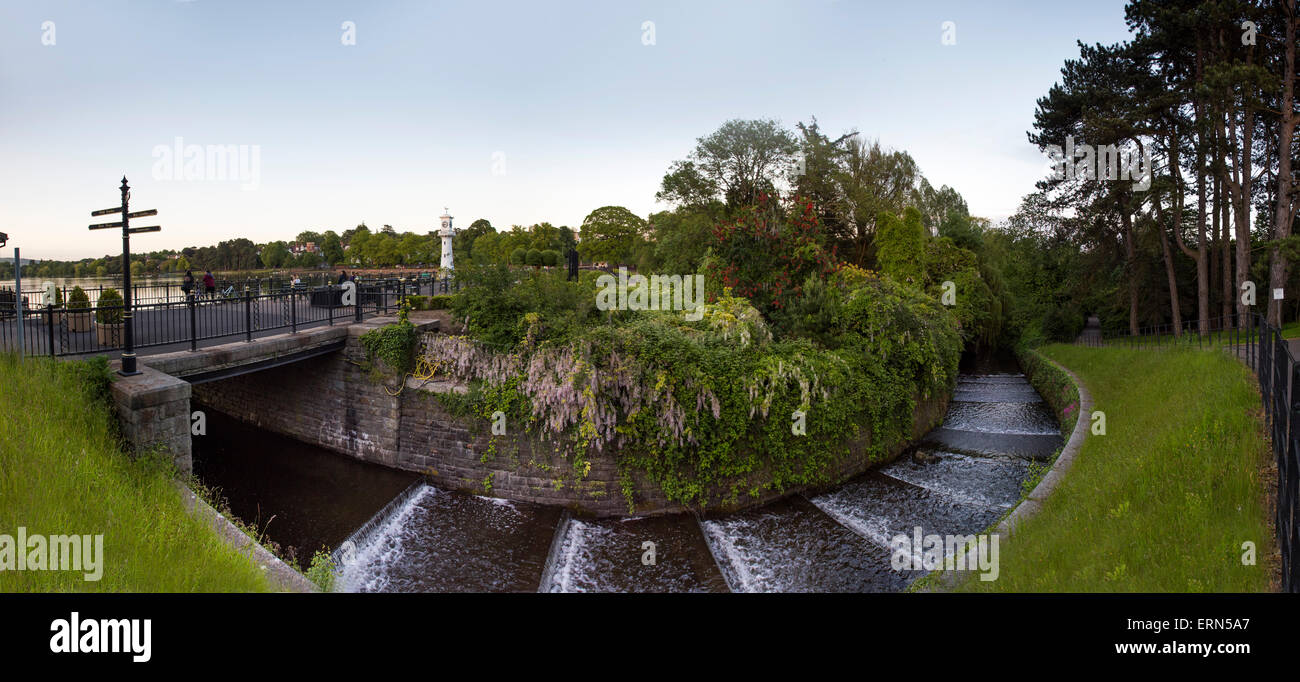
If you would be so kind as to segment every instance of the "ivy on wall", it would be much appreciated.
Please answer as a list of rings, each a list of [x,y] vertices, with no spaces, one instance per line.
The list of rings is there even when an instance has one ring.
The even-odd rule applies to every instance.
[[[438,360],[447,374],[469,385],[468,393],[437,395],[453,414],[482,419],[500,411],[532,434],[555,445],[581,479],[590,469],[593,454],[608,453],[618,464],[624,494],[632,508],[631,473],[639,473],[660,487],[669,499],[692,507],[734,501],[740,495],[827,483],[853,446],[865,442],[866,455],[874,461],[909,438],[917,400],[938,397],[954,385],[961,342],[952,314],[918,290],[858,269],[847,269],[828,280],[836,295],[819,304],[826,318],[825,345],[808,338],[775,338],[764,319],[745,299],[724,295],[706,306],[700,320],[689,321],[679,312],[644,311],[606,324],[591,325],[561,341],[544,344],[546,318],[536,313],[524,314],[525,338],[507,353],[468,337],[428,335],[423,353]],[[801,412],[803,431],[794,428]]]

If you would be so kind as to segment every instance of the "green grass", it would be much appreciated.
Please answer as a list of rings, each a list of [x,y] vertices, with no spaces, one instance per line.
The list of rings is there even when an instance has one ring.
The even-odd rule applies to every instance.
[[[30,534],[103,534],[102,578],[96,582],[85,581],[80,571],[0,570],[0,592],[133,592],[266,591],[273,588],[253,561],[231,547],[186,511],[165,457],[129,458],[120,450],[110,409],[96,389],[94,365],[37,359],[19,360],[11,354],[0,355],[0,461],[0,534],[16,537],[21,525]]]
[[[1054,345],[1041,352],[1076,373],[1093,396],[1094,408],[1106,414],[1106,436],[1089,435],[1063,481],[1036,515],[1023,524],[1001,550],[999,579],[989,582],[968,580],[961,589],[972,591],[1041,592],[1252,592],[1269,590],[1275,542],[1266,518],[1267,489],[1261,472],[1272,460],[1260,418],[1260,398],[1245,367],[1222,351],[1173,350],[1164,352]],[[1257,565],[1243,566],[1243,542],[1255,542]]]

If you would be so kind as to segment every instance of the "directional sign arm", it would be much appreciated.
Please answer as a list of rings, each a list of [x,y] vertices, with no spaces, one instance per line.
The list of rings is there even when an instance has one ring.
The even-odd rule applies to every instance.
[[[89,225],[89,229],[94,230],[100,229],[117,228],[123,227],[123,222],[118,222],[95,224]]]
[[[91,213],[92,217],[111,214],[116,213],[120,213],[122,209],[119,205],[119,207],[112,208],[93,211]]]
[[[127,228],[127,232],[130,234],[152,232],[157,232],[161,230],[161,226],[150,226],[146,227]]]
[[[153,216],[157,215],[157,209],[151,209],[147,210],[128,213],[125,217],[129,219],[132,218],[146,217],[149,216]]]

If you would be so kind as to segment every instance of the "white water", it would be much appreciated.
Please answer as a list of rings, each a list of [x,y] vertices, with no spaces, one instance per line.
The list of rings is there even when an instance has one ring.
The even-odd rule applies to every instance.
[[[388,573],[385,569],[403,556],[403,535],[401,531],[427,497],[438,494],[438,489],[425,485],[412,495],[383,522],[375,526],[374,531],[355,541],[350,553],[345,553],[339,578],[336,582],[336,591],[349,592],[382,592],[389,582]]]

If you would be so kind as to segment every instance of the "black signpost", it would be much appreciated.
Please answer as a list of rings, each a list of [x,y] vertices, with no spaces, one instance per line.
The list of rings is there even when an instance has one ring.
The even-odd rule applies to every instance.
[[[123,253],[122,257],[123,275],[124,345],[119,373],[124,376],[136,375],[140,373],[137,368],[137,360],[134,350],[131,270],[129,235],[136,233],[157,232],[161,230],[161,226],[154,226],[134,228],[129,227],[129,219],[157,215],[157,209],[152,209],[132,213],[128,212],[130,189],[124,175],[121,186],[121,206],[91,212],[92,217],[120,213],[122,217],[122,221],[89,225],[90,230],[121,227],[122,231]]]

